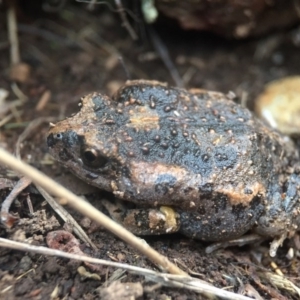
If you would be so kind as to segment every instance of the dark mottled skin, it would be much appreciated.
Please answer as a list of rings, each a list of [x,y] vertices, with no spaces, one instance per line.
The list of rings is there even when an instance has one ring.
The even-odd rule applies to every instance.
[[[299,158],[297,149],[290,140],[271,129],[255,117],[247,110],[220,93],[197,90],[187,90],[170,87],[157,81],[129,81],[112,98],[96,93],[90,94],[82,99],[82,106],[79,113],[58,123],[50,130],[47,140],[50,151],[53,156],[83,180],[102,189],[112,192],[119,198],[136,203],[137,207],[146,209],[170,206],[179,214],[180,222],[178,230],[188,236],[208,241],[223,241],[238,237],[251,229],[266,237],[278,237],[284,234],[293,235],[300,223],[299,194],[300,179],[295,165]]]

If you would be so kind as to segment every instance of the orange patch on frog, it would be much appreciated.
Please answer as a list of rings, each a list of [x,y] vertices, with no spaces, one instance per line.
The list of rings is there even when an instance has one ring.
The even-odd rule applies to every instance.
[[[153,186],[155,184],[158,177],[163,174],[167,174],[175,177],[177,182],[181,181],[181,182],[187,179],[188,174],[187,170],[181,167],[175,166],[166,165],[159,163],[134,162],[132,161],[130,166],[131,176],[132,180],[139,183],[143,187]]]
[[[159,116],[156,111],[146,106],[135,106],[129,111],[130,119],[130,123],[126,126],[141,129],[158,129],[159,127]]]
[[[256,195],[260,195],[264,196],[266,191],[264,186],[260,183],[259,182],[255,182],[251,185],[249,185],[245,186],[244,184],[240,184],[236,187],[229,186],[221,189],[216,189],[216,192],[227,195],[228,197],[228,201],[229,201],[231,205],[235,205],[242,204],[246,206],[250,204],[250,203]],[[252,194],[245,194],[245,188],[250,189],[252,190]]]
[[[199,95],[199,96],[205,94],[206,94],[211,97],[214,98],[214,97],[218,99],[223,99],[227,97],[222,93],[215,91],[211,91],[199,88],[191,88],[193,89],[189,89],[188,92],[196,96]]]
[[[154,80],[145,80],[141,79],[139,80],[127,80],[124,87],[122,88],[125,88],[129,86],[134,86],[141,85],[139,86],[145,85],[149,85],[154,87],[157,86],[166,87],[169,85],[166,83]]]
[[[197,180],[196,176],[192,176],[190,179],[190,175],[186,169],[181,167],[175,166],[171,166],[158,163],[132,162],[130,166],[131,174],[133,181],[138,183],[142,188],[147,188],[150,186],[154,186],[159,175],[166,174],[176,177],[176,184],[190,181],[194,185]],[[260,195],[264,196],[266,191],[264,186],[260,182],[255,182],[251,185],[239,184],[236,188],[230,185],[220,188],[220,186],[216,186],[214,192],[226,195],[228,197],[228,201],[232,206],[236,205],[241,204],[247,207],[256,195]],[[252,190],[252,194],[245,194],[245,188]]]

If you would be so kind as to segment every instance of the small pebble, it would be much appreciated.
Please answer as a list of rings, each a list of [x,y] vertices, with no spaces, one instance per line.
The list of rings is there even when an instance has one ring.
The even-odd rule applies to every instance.
[[[273,127],[286,134],[300,134],[300,76],[292,76],[271,82],[267,84],[264,91],[259,96],[256,101],[256,111],[259,116],[263,118]]]
[[[19,265],[20,269],[21,269],[25,272],[29,270],[31,267],[32,269],[32,261],[30,257],[28,256],[23,256],[20,261]]]
[[[9,76],[12,81],[16,81],[22,83],[28,82],[30,78],[31,74],[31,68],[28,64],[24,63],[19,63],[17,64],[16,64],[11,67]]]
[[[294,253],[294,249],[292,248],[290,248],[287,253],[286,256],[287,259],[292,260],[294,258],[295,254]]]

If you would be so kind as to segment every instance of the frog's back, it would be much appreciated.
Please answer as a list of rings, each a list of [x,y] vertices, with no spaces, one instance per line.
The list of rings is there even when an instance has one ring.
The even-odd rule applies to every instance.
[[[294,146],[282,136],[254,117],[250,111],[235,103],[222,93],[194,90],[189,91],[168,87],[160,83],[131,82],[118,92],[115,98],[121,104],[127,103],[128,110],[130,117],[124,130],[127,136],[135,137],[132,141],[120,144],[120,153],[124,155],[130,151],[134,154],[128,165],[131,173],[131,186],[138,185],[138,192],[125,193],[125,198],[142,203],[154,203],[176,206],[181,210],[182,233],[205,240],[219,240],[239,236],[254,226],[272,200],[273,189],[288,166],[296,157]]]
[[[169,166],[174,166],[185,169],[190,176],[197,177],[199,190],[206,194],[209,190],[223,194],[225,192],[238,202],[249,201],[256,195],[264,195],[266,191],[266,184],[273,173],[279,172],[287,164],[281,159],[283,147],[286,143],[282,137],[258,120],[246,109],[237,104],[221,93],[196,90],[187,91],[182,89],[167,87],[160,83],[155,84],[146,82],[137,84],[133,81],[120,90],[115,99],[121,103],[128,102],[130,118],[125,130],[129,136],[137,137],[131,142],[120,145],[120,151],[127,154],[129,148],[135,155],[135,160],[151,163],[155,162]],[[130,103],[134,103],[131,108]]]

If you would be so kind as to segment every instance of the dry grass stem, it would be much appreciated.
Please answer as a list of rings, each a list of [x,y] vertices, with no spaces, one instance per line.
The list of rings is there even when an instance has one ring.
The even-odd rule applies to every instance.
[[[130,24],[127,18],[127,16],[125,10],[121,1],[122,0],[115,0],[115,3],[117,7],[117,12],[118,12],[120,17],[122,21],[122,26],[124,26],[130,35],[133,40],[137,40],[138,37],[134,30]]]
[[[151,40],[154,48],[168,70],[176,85],[176,86],[180,87],[184,87],[183,81],[178,71],[169,54],[169,52],[166,46],[163,42],[162,40],[153,28],[149,27],[148,29],[150,34]]]
[[[56,213],[63,219],[65,223],[67,223],[71,225],[74,232],[81,240],[87,244],[89,244],[94,250],[97,249],[96,245],[93,243],[82,228],[74,218],[58,203],[54,200],[52,196],[47,193],[44,189],[37,185],[37,188],[41,194]]]
[[[3,202],[1,208],[1,222],[7,225],[9,225],[5,223],[9,223],[8,220],[10,219],[9,210],[12,203],[19,193],[23,191],[27,186],[31,184],[31,180],[26,177],[22,177],[14,187],[10,193]]]
[[[39,112],[44,110],[46,105],[47,105],[51,98],[51,92],[50,90],[46,90],[42,95],[39,100],[36,106],[35,107],[35,111]]]
[[[249,300],[250,298],[217,288],[201,280],[183,275],[174,275],[163,273],[159,273],[155,271],[126,264],[113,262],[100,259],[93,258],[85,256],[67,253],[59,250],[55,250],[40,246],[35,246],[5,239],[0,237],[0,247],[6,247],[12,249],[46,255],[61,257],[77,260],[94,264],[99,264],[124,269],[139,275],[145,276],[147,281],[157,282],[164,286],[188,289],[196,292],[218,296],[224,299],[241,300]]]
[[[10,54],[11,64],[14,65],[20,63],[20,58],[19,45],[17,28],[16,13],[14,3],[14,1],[9,1],[9,6],[7,12],[7,21],[8,33],[10,44]]]
[[[284,276],[279,275],[269,272],[263,272],[265,273],[260,273],[261,277],[268,281],[274,286],[279,289],[281,289],[285,290],[291,294],[300,297],[300,288],[298,287],[292,282],[287,278]]]
[[[97,210],[89,203],[80,198],[36,169],[15,158],[15,157],[3,149],[0,148],[0,162],[30,178],[35,184],[39,185],[52,194],[58,197],[66,200],[66,204],[70,205],[79,212],[93,220],[113,233],[146,256],[153,262],[161,268],[173,274],[186,275],[187,274],[166,258],[134,235],[123,227],[112,220],[101,212]]]

